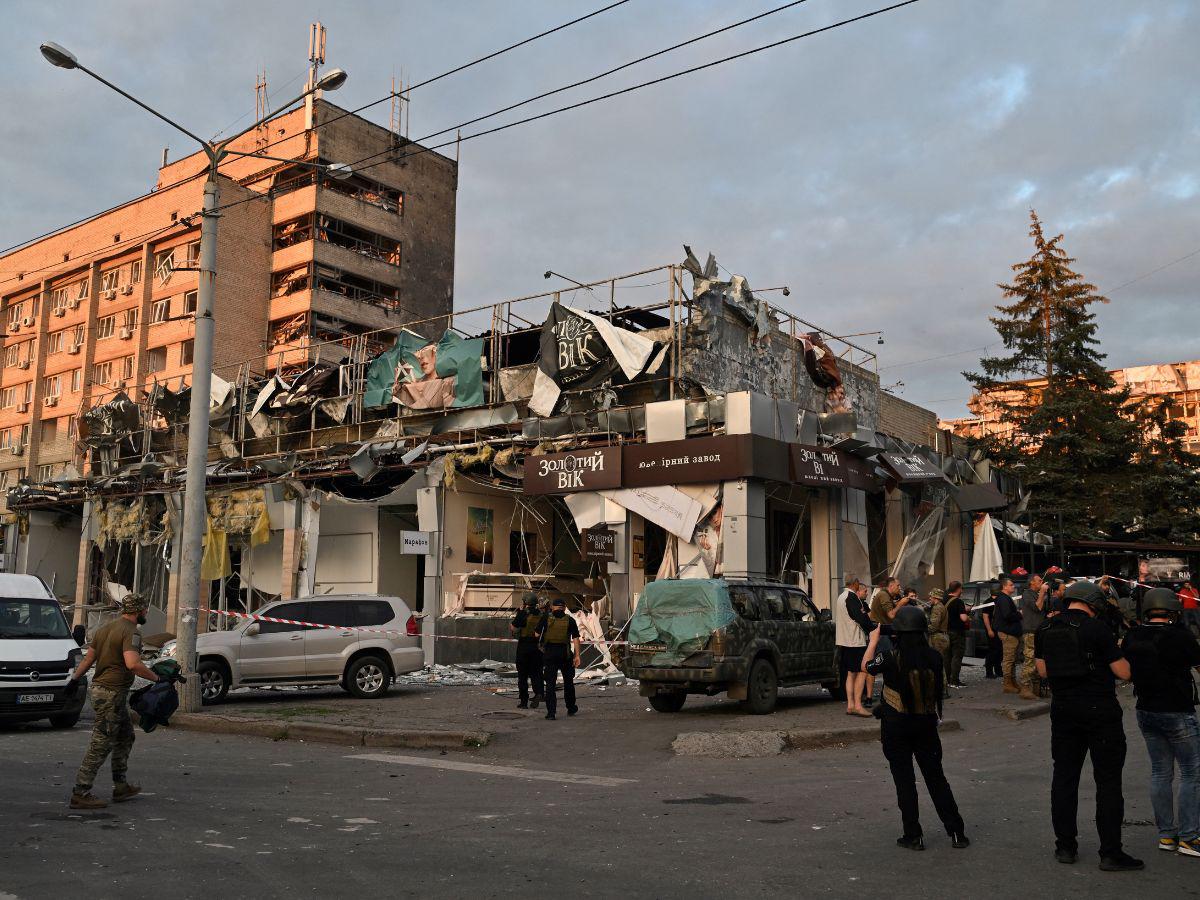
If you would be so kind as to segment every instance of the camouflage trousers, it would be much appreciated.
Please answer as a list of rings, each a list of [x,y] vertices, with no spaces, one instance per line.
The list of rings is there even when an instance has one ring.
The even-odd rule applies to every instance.
[[[1040,679],[1037,673],[1034,650],[1035,634],[1027,633],[1022,636],[1024,652],[1024,658],[1020,674],[1020,683],[1028,686],[1036,693],[1040,688]]]
[[[110,754],[113,783],[125,783],[129,758],[135,737],[128,704],[129,688],[118,690],[94,684],[90,693],[95,717],[90,742],[77,775],[75,789],[76,793],[86,793],[92,789],[96,775]]]

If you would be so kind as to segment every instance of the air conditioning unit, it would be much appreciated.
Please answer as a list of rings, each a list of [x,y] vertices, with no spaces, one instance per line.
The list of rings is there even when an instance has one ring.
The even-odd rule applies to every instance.
[[[121,340],[131,340],[133,333],[133,329],[128,326],[123,326],[118,333]]]
[[[80,353],[81,349],[80,345],[73,344],[67,348],[67,353],[71,355],[76,355]]]
[[[54,316],[60,317],[64,317],[66,309],[62,307],[54,307],[52,311]]]
[[[29,404],[26,402],[21,402],[16,405],[16,411],[19,413],[26,413],[29,408]]]
[[[16,368],[20,370],[28,370],[30,367],[30,361],[27,359],[23,360],[19,360],[17,363]]]
[[[24,445],[19,443],[12,445],[9,449],[13,456],[19,456],[23,455],[25,450]]]
[[[126,383],[125,379],[118,379],[111,383],[112,387],[120,389],[125,387]]]
[[[14,320],[9,323],[9,330],[12,332],[18,332],[21,326],[19,321]]]
[[[21,321],[22,326],[26,327],[30,327],[34,324],[34,320],[32,316],[25,316]]]
[[[106,299],[110,300],[115,298],[116,294],[116,289],[109,289],[101,292],[101,299]]]
[[[68,306],[71,310],[78,308],[80,302],[78,298],[73,298],[68,301]]]
[[[120,288],[123,295],[131,295],[133,292],[133,287],[131,283]]]
[[[46,397],[44,402],[46,407],[52,407],[57,405],[59,401],[59,397],[54,395]]]

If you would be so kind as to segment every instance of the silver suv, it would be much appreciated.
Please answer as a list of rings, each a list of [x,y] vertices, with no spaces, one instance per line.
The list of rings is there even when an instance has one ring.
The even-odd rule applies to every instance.
[[[323,596],[273,603],[257,611],[261,615],[345,628],[317,628],[269,622],[240,622],[231,630],[200,634],[197,639],[198,667],[202,701],[206,704],[221,702],[232,687],[337,684],[355,697],[371,699],[384,695],[395,676],[424,668],[424,653],[420,646],[420,624],[407,605],[400,598],[361,594]],[[172,657],[177,649],[173,640],[163,647],[163,656]],[[360,628],[389,629],[384,633],[364,631]]]

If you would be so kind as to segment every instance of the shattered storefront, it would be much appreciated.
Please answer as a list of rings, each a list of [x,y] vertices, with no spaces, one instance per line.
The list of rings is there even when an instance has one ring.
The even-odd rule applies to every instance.
[[[981,479],[964,461],[880,433],[879,386],[872,354],[760,299],[741,276],[721,281],[712,257],[702,268],[688,250],[687,261],[582,287],[456,313],[451,321],[411,323],[386,335],[393,345],[379,353],[382,335],[359,336],[305,364],[213,380],[203,596],[190,600],[177,597],[179,511],[187,431],[188,387],[154,385],[136,400],[123,393],[85,414],[78,471],[52,484],[22,483],[8,498],[20,517],[57,509],[83,517],[76,616],[122,586],[152,592],[169,632],[179,609],[201,603],[218,610],[254,610],[269,601],[336,592],[396,593],[425,615],[426,654],[439,660],[501,658],[509,645],[481,645],[475,638],[507,637],[507,619],[527,590],[566,598],[588,634],[620,631],[648,580],[714,576],[772,578],[804,586],[822,607],[838,594],[844,571],[872,577],[893,568],[907,580],[956,578],[967,546],[953,501],[958,486]],[[618,290],[648,291],[655,299],[640,305],[617,305]],[[492,328],[472,335],[455,324],[486,317]]]

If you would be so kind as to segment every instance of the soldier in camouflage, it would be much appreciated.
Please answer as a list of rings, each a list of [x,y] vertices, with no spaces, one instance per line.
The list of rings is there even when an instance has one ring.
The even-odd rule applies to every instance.
[[[940,654],[943,659],[944,673],[948,674],[951,669],[948,607],[945,602],[945,591],[940,588],[935,588],[929,592],[930,606],[928,612],[928,630],[930,646]],[[949,696],[948,681],[944,680],[944,698]]]
[[[129,689],[136,675],[157,682],[158,676],[141,662],[141,637],[137,626],[144,624],[147,604],[139,595],[129,594],[121,601],[119,617],[107,623],[96,632],[84,658],[72,675],[66,689],[67,696],[74,695],[87,671],[95,664],[96,670],[91,696],[95,719],[89,745],[77,775],[70,801],[72,809],[100,809],[108,804],[91,793],[94,780],[105,759],[111,757],[114,803],[131,799],[140,792],[140,787],[127,781],[128,761],[135,737],[128,706]]]

